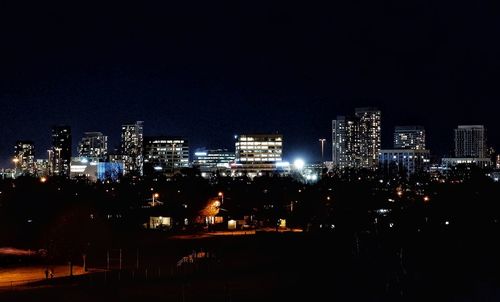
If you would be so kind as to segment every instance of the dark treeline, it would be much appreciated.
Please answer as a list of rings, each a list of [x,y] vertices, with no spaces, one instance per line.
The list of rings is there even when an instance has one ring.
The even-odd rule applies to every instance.
[[[245,177],[235,178],[219,178],[215,181],[207,181],[191,170],[170,179],[122,179],[116,183],[90,183],[86,181],[51,178],[42,183],[38,178],[24,177],[0,181],[0,246],[12,246],[47,250],[52,257],[58,258],[71,257],[85,252],[89,245],[107,246],[118,240],[131,240],[131,234],[142,234],[150,216],[161,215],[172,217],[173,226],[169,231],[173,233],[197,231],[202,225],[194,223],[209,200],[217,197],[219,191],[224,193],[224,201],[218,214],[226,219],[246,219],[250,227],[276,227],[278,219],[286,219],[288,227],[302,228],[305,232],[339,232],[354,236],[361,234],[373,234],[382,235],[390,231],[391,236],[410,238],[416,233],[428,230],[455,229],[460,236],[473,237],[497,226],[500,221],[500,205],[498,201],[500,186],[482,173],[469,172],[466,181],[440,183],[432,182],[425,176],[416,177],[407,181],[402,178],[394,178],[365,171],[346,171],[341,175],[326,175],[316,184],[305,184],[296,177],[263,176],[251,180]],[[162,204],[154,208],[145,207],[155,193],[160,196],[156,199]],[[226,221],[218,228],[228,228]]]

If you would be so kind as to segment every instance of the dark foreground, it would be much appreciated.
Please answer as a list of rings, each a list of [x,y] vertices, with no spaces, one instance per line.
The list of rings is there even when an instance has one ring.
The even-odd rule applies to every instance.
[[[142,238],[141,244],[139,269],[137,269],[137,249],[130,243],[123,247],[122,272],[118,269],[116,259],[112,257],[112,272],[94,274],[39,283],[28,286],[7,288],[0,291],[0,301],[240,301],[322,301],[326,300],[393,301],[420,301],[427,300],[450,301],[498,301],[500,297],[500,266],[497,230],[491,226],[487,229],[469,228],[465,225],[456,228],[452,225],[431,231],[422,230],[411,234],[394,231],[376,235],[367,233],[351,234],[334,233],[322,234],[278,234],[270,233],[247,236],[232,236],[186,240],[173,240],[162,236]],[[211,251],[217,258],[177,267],[176,261],[193,250]],[[104,265],[104,256],[100,259],[97,255],[89,255],[89,265],[97,267]]]

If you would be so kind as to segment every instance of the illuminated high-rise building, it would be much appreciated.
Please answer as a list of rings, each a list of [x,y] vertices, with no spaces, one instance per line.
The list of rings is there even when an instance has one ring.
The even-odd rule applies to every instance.
[[[139,176],[143,174],[143,121],[136,121],[138,122],[122,125],[121,138],[121,154],[124,164],[124,174]]]
[[[425,150],[426,146],[425,141],[425,129],[421,126],[396,126],[394,133],[394,148],[397,149]]]
[[[84,135],[79,143],[78,148],[78,156],[94,161],[104,160],[107,154],[108,150],[107,141],[107,137],[100,132],[85,132]]]
[[[100,132],[84,132],[83,136],[78,145],[78,156],[81,157],[89,159],[87,160],[95,161],[104,160],[108,152],[108,137]]]
[[[37,171],[36,172],[35,157],[35,147],[33,141],[17,141],[15,147],[14,155],[15,171],[16,175],[35,175]]]
[[[361,167],[364,168],[375,169],[378,165],[378,159],[381,146],[381,111],[376,108],[365,107],[367,108],[355,108],[355,116],[357,117],[359,125],[358,131],[359,135],[359,146],[361,163]]]
[[[358,137],[359,127],[356,119],[352,117],[341,116],[337,116],[337,119],[332,121],[332,161],[339,169],[359,167],[359,141]]]
[[[483,125],[459,125],[457,129],[455,129],[455,158],[483,158],[487,157],[486,135],[486,131]]]
[[[354,117],[337,116],[337,119],[332,121],[332,160],[335,166],[340,169],[347,168],[362,168],[375,169],[378,165],[378,160],[381,143],[381,112],[375,108],[356,108]]]
[[[144,140],[144,174],[149,176],[156,173],[161,174],[172,174],[182,168],[185,168],[189,166],[189,146],[187,140],[179,137],[156,136],[154,137],[146,137]]]
[[[274,172],[283,168],[285,163],[282,162],[283,150],[283,136],[279,134],[246,134],[237,136],[235,147],[235,163],[234,167],[237,173],[244,173],[251,176],[255,176],[264,173]]]
[[[52,129],[52,147],[49,151],[50,174],[65,177],[69,177],[70,173],[70,168],[72,143],[71,128],[68,126],[53,126]]]

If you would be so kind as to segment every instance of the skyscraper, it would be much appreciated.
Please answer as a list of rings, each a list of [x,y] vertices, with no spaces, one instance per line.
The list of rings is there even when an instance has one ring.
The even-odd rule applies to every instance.
[[[361,165],[362,168],[376,169],[378,165],[378,158],[381,145],[381,111],[376,108],[367,107],[363,108],[355,108],[355,115],[358,119],[359,127],[359,141]]]
[[[122,158],[124,162],[124,174],[141,175],[143,174],[143,121],[136,121],[138,122],[122,125],[121,138],[121,152]]]
[[[457,129],[454,130],[455,136],[455,158],[485,158],[487,149],[486,144],[486,131],[483,125],[459,125]]]
[[[404,149],[421,150],[425,150],[426,146],[425,141],[425,129],[421,126],[396,126],[394,133],[394,149]]]
[[[172,174],[182,168],[185,168],[189,166],[189,146],[187,140],[177,137],[156,136],[154,137],[146,137],[144,140],[144,175],[152,175],[156,173],[163,174]]]
[[[339,169],[350,168],[354,168],[359,166],[359,147],[358,134],[359,130],[357,120],[353,117],[337,116],[337,119],[332,121],[332,161]]]
[[[72,144],[71,127],[62,125],[64,126],[56,126],[52,127],[52,147],[49,151],[49,155],[50,169],[51,174],[60,176],[69,177],[70,173],[70,166],[72,151],[71,153]]]
[[[375,169],[378,164],[378,158],[381,145],[381,112],[375,108],[356,108],[354,117],[337,116],[337,119],[332,121],[332,159],[335,166],[340,169],[347,168],[364,168]]]
[[[78,153],[79,157],[84,157],[89,159],[93,161],[97,161],[102,160],[106,157],[108,148],[107,143],[107,137],[100,132],[85,132],[79,144],[78,149]]]
[[[33,141],[17,141],[15,146],[14,157],[15,166],[16,170],[15,172],[18,176],[20,174],[23,175],[36,175],[35,154],[35,147]]]

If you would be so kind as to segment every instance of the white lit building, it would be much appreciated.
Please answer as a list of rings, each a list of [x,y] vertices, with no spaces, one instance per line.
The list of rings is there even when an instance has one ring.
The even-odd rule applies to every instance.
[[[75,157],[71,159],[70,172],[70,178],[74,179],[77,178],[84,178],[89,180],[93,182],[97,182],[97,169],[98,161],[91,161],[84,157]]]
[[[355,117],[338,116],[332,123],[332,160],[335,167],[340,169],[349,168],[359,168],[376,169],[378,165],[378,156],[381,145],[381,111],[375,108],[366,107],[368,108],[355,108]]]
[[[247,175],[251,177],[277,172],[280,173],[288,173],[290,168],[289,163],[282,161],[283,149],[283,136],[279,134],[244,134],[236,137],[235,150],[235,162],[232,166],[233,175]]]

